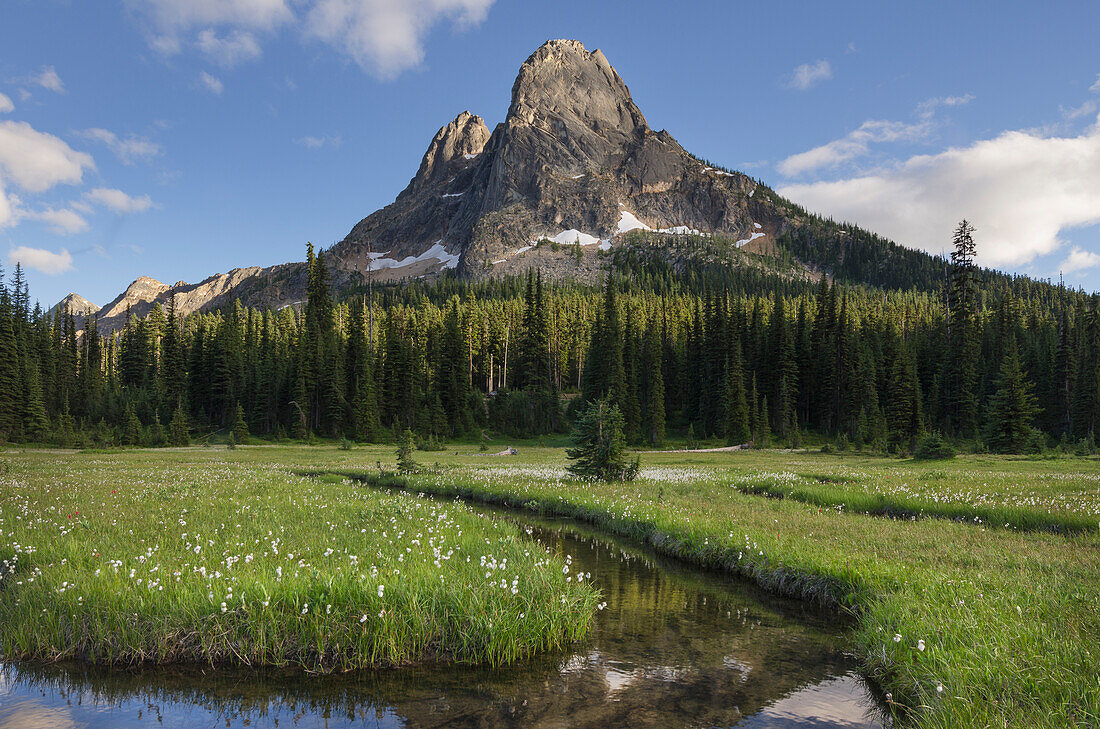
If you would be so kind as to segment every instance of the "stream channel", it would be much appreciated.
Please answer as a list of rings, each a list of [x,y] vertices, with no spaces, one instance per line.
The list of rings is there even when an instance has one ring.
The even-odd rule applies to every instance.
[[[573,571],[589,572],[607,603],[586,639],[557,654],[539,656],[499,668],[441,665],[317,677],[279,670],[241,671],[195,667],[124,670],[85,666],[0,664],[0,729],[40,729],[157,727],[283,727],[287,729],[354,727],[584,728],[771,727],[782,729],[867,729],[886,726],[881,707],[856,673],[856,663],[848,653],[850,625],[838,614],[768,595],[739,580],[694,569],[576,522],[477,508],[485,517],[515,521],[533,540],[571,558]]]

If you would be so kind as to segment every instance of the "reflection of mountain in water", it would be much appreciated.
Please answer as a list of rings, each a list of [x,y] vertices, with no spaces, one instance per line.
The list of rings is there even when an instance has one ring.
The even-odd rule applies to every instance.
[[[156,722],[162,726],[399,727],[666,727],[677,726],[877,727],[865,692],[842,651],[846,639],[835,618],[803,611],[799,605],[769,599],[719,577],[697,573],[571,525],[542,523],[530,530],[538,540],[572,556],[574,572],[590,572],[608,603],[591,638],[569,655],[545,656],[495,670],[453,666],[317,677],[278,672],[202,671],[196,668],[132,672],[83,667],[7,667],[0,671],[0,727],[124,727]]]

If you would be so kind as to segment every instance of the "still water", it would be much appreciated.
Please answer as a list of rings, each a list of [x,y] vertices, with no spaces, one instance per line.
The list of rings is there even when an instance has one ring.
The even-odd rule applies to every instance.
[[[572,558],[573,571],[589,572],[607,603],[588,638],[564,653],[527,660],[499,669],[446,666],[312,677],[293,672],[186,669],[127,671],[78,666],[31,666],[0,663],[0,729],[38,729],[158,727],[326,727],[597,727],[744,727],[864,729],[883,726],[882,711],[855,673],[855,663],[845,654],[847,627],[839,617],[765,595],[744,584],[694,570],[578,524],[487,512],[488,517],[514,519],[538,542]]]

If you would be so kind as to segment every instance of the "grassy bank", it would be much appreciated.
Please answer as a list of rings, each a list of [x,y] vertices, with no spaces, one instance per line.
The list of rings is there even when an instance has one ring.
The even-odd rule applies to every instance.
[[[838,606],[857,615],[855,647],[867,671],[916,725],[927,727],[1085,727],[1100,723],[1100,537],[1088,525],[1100,496],[1095,481],[1095,461],[1041,462],[979,459],[945,465],[790,454],[649,454],[641,481],[630,484],[587,484],[566,480],[560,451],[521,448],[520,458],[490,464],[463,457],[450,459],[455,467],[410,479],[414,490],[471,499],[582,519],[697,564],[742,574],[775,591]],[[867,494],[907,491],[910,504],[926,514],[942,513],[946,503],[970,523],[938,519],[882,518],[790,499],[772,499],[742,492],[743,478],[761,480],[788,469],[794,469],[808,495],[816,482],[826,496],[840,488]],[[992,528],[972,518],[991,509],[1018,509],[1019,524]],[[1081,532],[1053,534],[1044,530],[1060,523],[1081,524]]]
[[[583,632],[598,598],[562,575],[559,563],[519,541],[514,529],[477,520],[456,505],[373,491],[335,477],[328,483],[291,473],[378,474],[377,463],[392,469],[393,447],[357,447],[347,452],[333,445],[93,454],[50,452],[0,454],[0,569],[17,573],[0,578],[0,617],[5,653],[58,657],[78,651],[101,660],[217,660],[288,663],[318,668],[400,662],[438,656],[497,661],[560,644]],[[642,479],[632,484],[589,484],[565,480],[563,450],[522,443],[492,443],[488,452],[518,445],[519,456],[492,457],[467,444],[417,456],[431,471],[412,478],[412,489],[579,518],[702,566],[739,573],[775,591],[849,609],[857,618],[853,645],[867,671],[921,727],[1082,727],[1100,724],[1100,539],[1091,524],[1100,519],[1100,460],[1072,458],[1049,461],[970,456],[943,463],[789,452],[643,453]],[[856,513],[874,500],[903,502],[912,513]],[[495,558],[498,570],[481,569],[480,557]]]
[[[1083,501],[1053,509],[1050,499],[1020,498],[1019,492],[1012,494],[1012,503],[1003,502],[987,490],[978,489],[961,493],[941,489],[945,482],[953,488],[959,486],[943,471],[915,472],[909,469],[912,486],[899,475],[895,484],[886,483],[868,472],[801,474],[788,471],[751,473],[731,478],[732,485],[743,493],[797,501],[814,506],[843,509],[861,514],[903,518],[939,518],[966,522],[990,527],[1034,531],[1096,533],[1100,527],[1100,516],[1095,508],[1088,508]],[[1094,480],[1100,491],[1100,472],[1093,474],[1077,474],[1083,479]]]
[[[306,479],[270,463],[273,450],[227,451],[197,450],[114,454],[30,454],[5,457],[0,488],[0,655],[49,660],[77,659],[114,664],[190,662],[299,666],[317,672],[430,660],[500,663],[559,646],[585,634],[599,596],[563,572],[564,563],[522,539],[516,528],[477,517],[460,504],[442,504],[410,495],[374,493],[339,478]]]

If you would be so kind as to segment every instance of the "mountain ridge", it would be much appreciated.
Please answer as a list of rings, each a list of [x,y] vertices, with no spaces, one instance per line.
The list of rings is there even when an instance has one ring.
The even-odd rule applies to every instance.
[[[603,54],[574,40],[549,40],[533,52],[518,69],[506,118],[490,131],[483,118],[466,109],[440,128],[426,148],[415,174],[394,201],[357,222],[345,237],[325,252],[334,290],[356,290],[370,278],[377,283],[438,276],[451,270],[467,280],[513,275],[535,266],[551,277],[591,282],[601,276],[607,262],[596,255],[571,255],[616,247],[632,231],[653,231],[645,240],[658,247],[661,236],[698,236],[714,240],[714,245],[774,255],[783,241],[798,237],[802,271],[821,269],[806,231],[829,238],[828,256],[842,261],[848,241],[844,226],[816,218],[743,173],[719,168],[687,152],[667,130],[652,130],[621,77]],[[216,308],[236,298],[248,305],[282,307],[304,300],[307,275],[304,262],[293,262],[267,267],[245,267],[213,275],[193,285],[181,281],[171,286],[142,276],[96,313],[101,332],[121,329],[128,316],[141,316],[174,297],[180,315]],[[889,259],[889,247],[875,253]],[[550,249],[537,245],[549,239]]]

